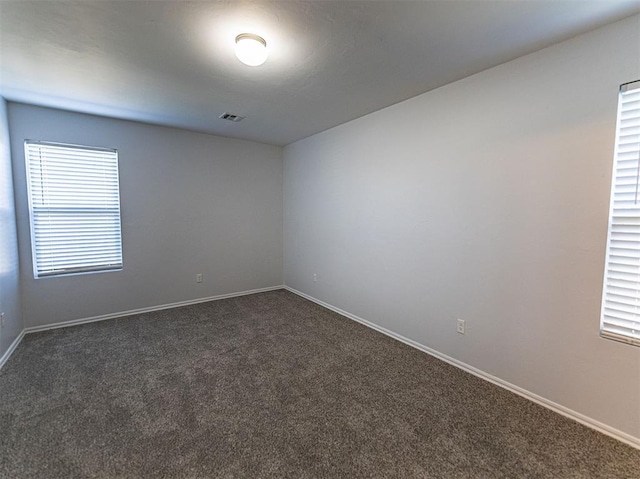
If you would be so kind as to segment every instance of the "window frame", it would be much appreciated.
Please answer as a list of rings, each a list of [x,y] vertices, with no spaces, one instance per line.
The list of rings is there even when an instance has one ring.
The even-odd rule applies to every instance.
[[[625,194],[617,189],[623,187],[623,181],[618,173],[619,161],[630,161],[626,159],[621,159],[621,145],[623,113],[623,97],[629,91],[640,93],[640,79],[620,85],[618,95],[615,140],[609,205],[604,273],[600,320],[600,337],[634,346],[640,346],[640,253],[636,254],[637,265],[629,265],[629,269],[635,266],[636,272],[619,272],[627,279],[618,279],[612,277],[610,265],[612,253],[612,237],[614,227],[624,225],[618,220],[616,221],[614,217],[622,218],[621,212],[616,214],[616,209],[624,209],[616,204],[616,194]],[[609,290],[609,286],[632,290],[635,294],[635,311],[623,313],[635,318],[633,319],[616,318],[609,314],[610,320],[605,322],[608,294],[615,294]],[[634,218],[636,230],[627,234],[640,234],[640,136],[637,142],[632,141],[630,144],[638,143],[636,163],[635,197],[636,213],[627,217]],[[632,325],[631,334],[613,330],[611,319],[630,322]],[[635,283],[634,289],[610,285],[617,280],[623,282]],[[632,133],[631,137],[640,135],[640,121],[637,126],[630,127],[638,129],[638,133]],[[640,250],[640,237],[627,242],[637,243]],[[640,120],[640,115],[639,111],[637,115],[631,117]],[[615,241],[625,241],[618,236]],[[626,326],[619,326],[621,330],[629,328]],[[618,303],[626,307],[626,303]],[[630,153],[634,154],[633,146]],[[635,280],[628,279],[635,276]],[[616,246],[618,250],[622,246]],[[622,233],[617,232],[616,236]]]
[[[27,189],[29,221],[30,225],[31,253],[34,279],[40,279],[108,272],[122,271],[124,262],[123,258],[122,235],[122,215],[120,198],[119,155],[117,149],[47,141],[25,139],[24,144],[24,153]],[[120,261],[91,266],[72,266],[39,270],[38,244],[38,235],[35,222],[38,215],[38,206],[34,206],[34,183],[32,179],[32,171],[30,151],[34,146],[64,150],[87,151],[93,154],[105,154],[113,155],[112,159],[115,163],[114,171],[110,178],[111,182],[116,186],[116,192],[112,199],[114,206],[101,208],[85,203],[84,207],[76,206],[43,208],[43,210],[51,212],[57,209],[59,214],[65,214],[62,210],[67,209],[71,213],[102,216],[110,214],[118,220],[112,230],[117,239],[117,256]],[[102,245],[96,245],[89,251],[95,251]]]

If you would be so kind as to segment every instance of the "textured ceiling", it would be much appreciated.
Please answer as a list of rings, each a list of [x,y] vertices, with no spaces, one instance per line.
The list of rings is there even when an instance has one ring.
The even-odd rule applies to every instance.
[[[211,1],[207,2],[117,1],[0,1],[0,94],[10,100],[162,124],[281,145],[294,141],[640,11],[640,0],[618,0],[406,1]],[[262,67],[246,67],[233,54],[234,36],[247,30],[262,35],[268,42],[271,56]],[[242,123],[232,123],[217,118],[224,111],[247,116]]]

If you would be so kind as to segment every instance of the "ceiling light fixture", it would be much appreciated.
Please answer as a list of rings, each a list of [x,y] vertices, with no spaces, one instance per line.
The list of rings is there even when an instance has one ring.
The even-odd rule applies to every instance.
[[[261,37],[257,35],[249,33],[242,33],[237,36],[235,40],[236,42],[235,53],[238,59],[243,63],[249,66],[258,66],[264,63],[269,55],[266,46],[266,41]]]

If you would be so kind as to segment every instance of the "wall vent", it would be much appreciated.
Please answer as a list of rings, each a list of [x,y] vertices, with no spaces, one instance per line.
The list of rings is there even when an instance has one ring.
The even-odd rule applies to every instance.
[[[226,112],[219,116],[220,119],[222,119],[234,122],[239,122],[245,119],[245,116],[237,115]]]

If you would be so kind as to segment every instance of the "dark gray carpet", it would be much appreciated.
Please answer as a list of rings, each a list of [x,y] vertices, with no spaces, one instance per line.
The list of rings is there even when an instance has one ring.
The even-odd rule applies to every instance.
[[[640,452],[288,292],[282,290],[28,335],[0,373],[0,477],[293,477],[560,478],[640,478]]]

